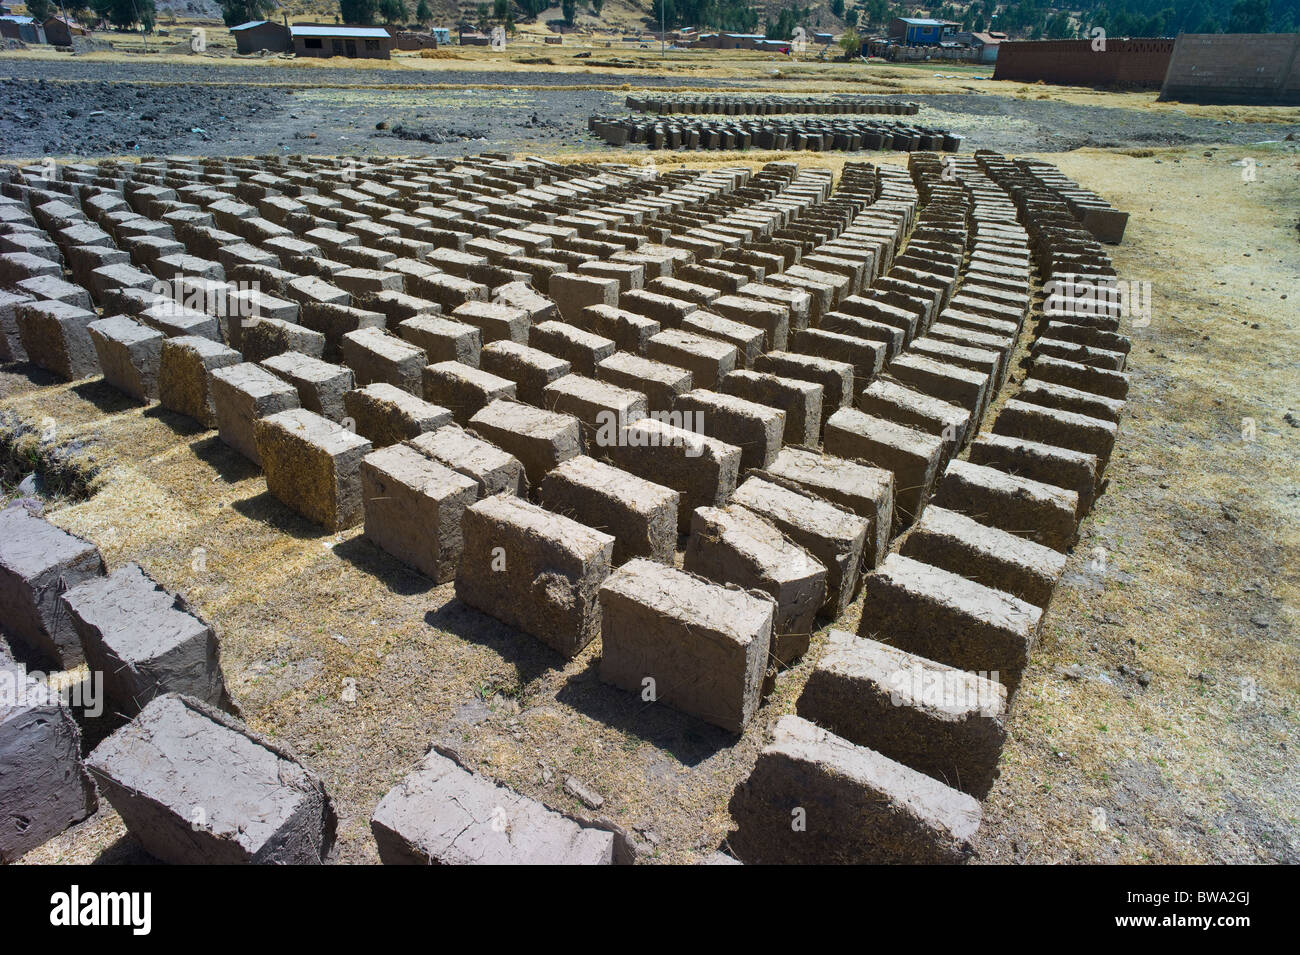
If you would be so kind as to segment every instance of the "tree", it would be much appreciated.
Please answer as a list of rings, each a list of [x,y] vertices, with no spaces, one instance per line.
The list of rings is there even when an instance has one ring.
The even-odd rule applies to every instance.
[[[574,25],[576,17],[576,0],[562,0],[561,8],[564,21],[566,25],[571,27]]]
[[[155,0],[92,0],[91,8],[99,16],[107,20],[112,26],[120,28],[132,28],[138,23],[145,31],[152,31],[156,20]]]
[[[860,55],[862,44],[862,40],[858,33],[853,29],[848,29],[839,39],[838,44],[843,49],[846,59],[851,59]]]
[[[417,21],[423,25],[425,25],[433,19],[433,14],[428,4],[427,0],[419,0],[416,12]]]
[[[509,13],[509,0],[494,0],[493,7],[493,18],[499,21],[504,21]]]
[[[222,0],[221,7],[223,20],[228,27],[251,21],[266,20],[274,10],[276,6],[275,0]]]
[[[365,25],[370,25],[374,23],[378,9],[378,0],[339,0],[339,8],[343,23]]]
[[[1270,0],[1238,0],[1232,7],[1227,30],[1232,33],[1262,33],[1268,30],[1270,15]]]
[[[845,11],[845,4],[844,0],[830,0],[830,9],[833,15],[838,18],[844,19]]]
[[[378,0],[378,11],[385,23],[394,23],[408,19],[409,14],[404,0]]]
[[[27,0],[26,4],[27,14],[31,17],[38,23],[40,23],[47,19],[53,12],[53,6],[50,0]]]
[[[591,0],[590,6],[595,16],[600,18],[604,5],[604,0]]]

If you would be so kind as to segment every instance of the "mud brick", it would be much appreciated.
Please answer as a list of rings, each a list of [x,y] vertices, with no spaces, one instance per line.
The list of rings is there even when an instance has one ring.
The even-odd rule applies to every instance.
[[[800,289],[782,287],[765,283],[751,283],[741,287],[738,291],[737,295],[775,304],[789,310],[788,328],[790,333],[808,327],[812,316],[812,298],[808,292]]]
[[[57,263],[61,262],[63,258],[59,246],[46,235],[34,230],[33,232],[13,232],[6,234],[0,234],[0,253],[9,253],[24,252]]]
[[[452,319],[477,327],[484,345],[499,341],[509,341],[525,346],[528,341],[530,320],[528,312],[515,306],[493,302],[468,302],[454,309],[451,314]]]
[[[424,396],[426,400],[449,409],[457,422],[464,424],[483,407],[495,400],[516,397],[516,382],[455,361],[444,361],[427,366],[423,373]]]
[[[370,822],[382,863],[389,865],[608,865],[614,862],[616,834],[558,813],[487,778],[468,771],[451,758],[433,750],[381,800]]]
[[[482,339],[479,327],[459,321],[434,315],[421,315],[403,320],[396,328],[397,333],[405,340],[425,351],[430,362],[457,361],[475,368],[479,367]]]
[[[205,428],[211,429],[217,426],[216,411],[210,390],[210,373],[216,369],[240,363],[242,359],[240,352],[206,338],[195,336],[180,336],[163,340],[161,351],[159,377],[159,400],[164,408],[192,418]]]
[[[549,472],[540,485],[540,501],[548,509],[578,519],[588,526],[612,535],[615,540],[612,560],[615,567],[633,558],[644,558],[669,564],[673,562],[677,539],[677,519],[679,496],[677,492],[586,456],[578,456],[565,461]]]
[[[72,535],[34,515],[19,503],[0,511],[0,627],[40,656],[64,669],[71,669],[83,661],[84,655],[80,639],[59,599],[65,591],[104,573],[104,564],[95,545]]]
[[[652,412],[671,412],[680,396],[691,389],[694,377],[689,370],[620,351],[599,363],[596,370],[598,378],[620,387],[645,394]]]
[[[1032,377],[1046,382],[1096,394],[1113,399],[1126,399],[1129,385],[1129,374],[1063,360],[1045,355],[1034,356],[1031,372]]]
[[[884,347],[884,361],[890,360],[901,352],[904,346],[905,336],[904,330],[865,318],[836,311],[828,313],[822,317],[820,330],[876,342]]]
[[[344,339],[347,334],[364,329],[383,330],[387,321],[382,313],[343,305],[319,303],[305,303],[301,309],[300,319],[302,325],[323,335],[326,341],[325,356],[332,360],[342,357]]]
[[[95,348],[99,365],[108,384],[141,402],[157,400],[163,334],[124,316],[115,316],[89,323],[87,329]]]
[[[746,471],[752,468],[768,466],[780,450],[785,426],[785,411],[730,395],[702,389],[696,389],[681,396],[675,408],[684,414],[692,413],[700,431],[704,434],[741,448],[740,470]]]
[[[693,313],[684,320],[676,331],[683,333],[690,333],[717,340],[733,346],[736,350],[736,366],[747,370],[762,351],[763,335],[761,330],[744,324],[726,319],[712,313],[701,310]]]
[[[541,407],[544,402],[544,390],[549,384],[571,373],[570,363],[539,349],[509,341],[497,341],[485,345],[481,352],[480,361],[484,371],[514,382],[519,400]]]
[[[768,521],[820,563],[827,570],[825,599],[819,610],[822,615],[835,618],[841,615],[855,596],[866,542],[871,530],[871,522],[816,497],[758,477],[750,477],[737,490],[731,501]]]
[[[220,662],[217,636],[208,624],[190,611],[184,599],[165,590],[133,562],[107,576],[87,580],[63,594],[64,606],[80,638],[90,671],[103,674],[105,693],[117,711],[133,717],[154,698],[167,693],[182,693],[214,706],[229,706]]]
[[[820,385],[822,389],[822,401],[821,414],[823,421],[840,408],[851,403],[854,392],[855,369],[853,365],[847,362],[790,352],[775,351],[761,356],[754,363],[754,371],[777,375],[782,377]]]
[[[883,343],[848,335],[816,329],[804,329],[793,336],[792,347],[800,353],[837,361],[845,361],[854,367],[858,391],[879,373],[884,364],[887,348]]]
[[[990,383],[987,392],[988,401],[1002,379],[1002,357],[998,352],[966,345],[960,345],[934,338],[928,335],[914,340],[909,349],[911,353],[954,365],[984,375]]]
[[[694,305],[698,308],[707,308],[710,303],[725,294],[721,290],[674,277],[653,279],[647,286],[646,292]]]
[[[972,423],[976,430],[989,394],[990,380],[985,375],[919,355],[906,353],[888,364],[888,373],[901,383],[938,399],[965,408],[972,416]]]
[[[1017,323],[973,314],[950,307],[942,312],[937,322],[943,324],[1013,339],[1018,336],[1019,330]]]
[[[1126,354],[1092,346],[1049,338],[1044,334],[1034,341],[1031,351],[1034,356],[1043,355],[1115,371],[1123,371],[1127,360]],[[50,281],[49,279],[32,279],[20,284],[20,287],[30,289],[29,282]]]
[[[524,282],[510,282],[492,289],[492,299],[495,303],[522,309],[529,315],[530,322],[535,323],[558,318],[559,314],[556,304],[553,300],[541,294]]]
[[[97,374],[100,368],[94,344],[86,327],[98,318],[94,312],[69,303],[52,301],[17,302],[14,311],[20,345],[28,360],[68,381],[74,381]]]
[[[1113,422],[1075,413],[1012,399],[1007,401],[999,412],[993,426],[994,433],[1038,442],[1092,455],[1097,459],[1098,476],[1104,472],[1117,435],[1118,426]]]
[[[4,772],[0,776],[0,864],[9,864],[97,811],[96,789],[81,760],[81,732],[70,710],[61,703],[57,692],[33,678],[0,645],[0,681],[7,689],[0,697],[0,752],[3,756]]]
[[[21,342],[17,321],[17,309],[19,305],[33,302],[34,298],[29,295],[0,290],[0,362],[23,361],[27,359],[26,351]]]
[[[485,406],[468,421],[474,431],[518,458],[524,465],[530,483],[538,485],[549,470],[566,460],[582,453],[581,424],[574,416],[541,410],[533,406],[510,400],[496,400]]]
[[[652,337],[647,344],[647,355],[649,359],[683,368],[691,372],[694,385],[703,388],[716,388],[724,376],[735,368],[739,351],[733,345],[690,332],[669,328]]]
[[[490,298],[488,286],[464,278],[444,273],[437,273],[422,277],[407,276],[406,291],[438,303],[444,313],[449,313],[467,302],[475,301],[484,302]]]
[[[1016,395],[1017,400],[1082,415],[1115,423],[1119,422],[1125,402],[1119,399],[1113,399],[1085,391],[1031,378],[1025,381]]]
[[[170,864],[319,864],[332,848],[337,819],[322,782],[277,744],[254,734],[233,718],[184,696],[170,694],[155,699],[136,719],[113,734],[92,753],[87,766],[104,795],[148,854]]]
[[[362,462],[361,475],[365,517],[365,536],[386,552],[438,583],[453,580],[459,566],[463,545],[461,528],[464,512],[478,498],[478,485],[473,479],[450,469],[408,446],[394,445],[368,454]]]
[[[759,329],[763,333],[761,351],[784,350],[787,346],[790,331],[789,308],[779,304],[739,295],[725,295],[716,299],[708,306],[709,310],[725,319]]]
[[[869,296],[854,296],[847,298],[838,305],[836,315],[840,314],[857,317],[893,329],[901,335],[903,347],[912,340],[917,330],[917,314],[909,310]],[[828,327],[832,324],[824,321],[823,325]]]
[[[412,394],[419,394],[422,390],[422,376],[427,360],[424,350],[377,328],[363,328],[343,335],[342,348],[344,363],[354,371],[358,385],[364,386],[376,383],[385,383]]]
[[[840,286],[838,295],[835,285],[814,280],[802,275],[793,274],[788,270],[782,274],[767,277],[764,284],[805,292],[810,297],[810,323],[817,324],[823,314],[833,310],[837,301],[846,295],[847,279],[837,276],[831,276]]]
[[[734,733],[741,733],[756,713],[771,643],[776,606],[771,597],[717,584],[654,561],[634,559],[612,574],[600,589],[602,649],[600,679],[639,696],[652,688],[654,702],[666,704]]]
[[[245,362],[215,369],[212,373],[209,384],[219,434],[222,441],[260,466],[255,434],[254,423],[257,419],[282,411],[299,407],[298,392],[293,386],[254,363]]]
[[[957,864],[969,859],[982,814],[978,800],[866,747],[858,746],[800,717],[787,714],[776,723],[773,741],[762,750],[752,775],[736,789],[729,806],[737,827],[727,840],[740,859],[747,864]],[[805,829],[791,826],[792,812],[804,808]]]
[[[616,466],[679,492],[678,526],[681,534],[689,531],[691,513],[698,506],[724,506],[737,484],[741,454],[740,448],[652,416],[632,423],[623,430],[616,445],[607,452]],[[675,411],[668,418],[678,417]]]
[[[903,556],[944,569],[1019,598],[1044,610],[1049,604],[1056,584],[1065,568],[1066,557],[1059,552],[999,529],[984,525],[962,514],[939,507],[930,507],[908,536],[901,550]]]
[[[289,321],[267,318],[256,318],[241,327],[240,350],[246,360],[258,362],[287,351],[293,351],[319,359],[323,357],[326,343],[323,335]]]
[[[730,395],[783,411],[786,417],[781,441],[786,444],[814,446],[819,443],[821,422],[823,387],[816,383],[781,377],[770,373],[741,370],[730,372],[722,381],[722,390]]]
[[[389,327],[395,327],[401,322],[410,318],[440,315],[441,309],[438,304],[430,300],[410,295],[400,291],[386,290],[372,294],[368,294],[361,297],[362,304],[369,309],[381,312],[385,315]]]
[[[525,492],[527,484],[523,465],[517,458],[492,444],[465,431],[457,425],[451,424],[412,439],[406,443],[427,457],[473,480],[478,490],[478,497],[482,498],[501,493],[519,496]]]
[[[1002,471],[1073,491],[1078,495],[1077,519],[1081,520],[1092,506],[1100,480],[1098,459],[1093,455],[1035,441],[1002,435],[994,433],[982,435],[972,444],[969,459],[971,463],[992,467]]]
[[[91,284],[91,273],[102,266],[127,264],[130,258],[127,253],[114,247],[95,245],[79,245],[71,247],[67,250],[67,261],[74,278],[80,285],[89,288]]]
[[[347,306],[351,304],[351,296],[347,291],[312,275],[298,278],[289,282],[285,291],[288,296],[302,306],[313,304],[321,304]]]
[[[685,318],[699,309],[697,304],[647,290],[633,290],[620,295],[616,304],[623,310],[641,315],[660,324],[663,329],[677,328]]]
[[[187,336],[201,337],[218,343],[222,342],[221,326],[218,318],[206,312],[197,310],[170,299],[165,298],[139,312],[138,317],[142,322],[169,338]],[[228,320],[236,333],[239,328],[239,318],[235,317],[234,321]],[[238,333],[231,335],[231,341],[239,341],[241,337]]]
[[[403,276],[399,273],[373,269],[353,267],[339,272],[333,278],[334,283],[355,297],[362,298],[384,292],[402,292],[404,288]]]
[[[964,446],[971,419],[971,413],[960,406],[946,402],[887,379],[881,379],[871,383],[859,396],[857,407],[868,414],[891,421],[897,424],[939,437],[943,443],[942,459],[946,460]]]
[[[662,330],[659,322],[621,308],[602,305],[588,307],[581,312],[574,324],[596,335],[613,341],[617,349],[644,356],[649,339]]]
[[[495,495],[470,506],[463,515],[464,557],[455,583],[459,600],[539,639],[566,657],[573,657],[601,632],[601,606],[596,594],[610,571],[615,538],[510,495]]]
[[[895,479],[894,535],[911,525],[921,514],[929,497],[943,460],[944,441],[939,437],[849,408],[839,409],[826,423],[823,445],[827,453],[850,459],[855,459],[892,472]]]
[[[58,260],[44,257],[27,252],[0,252],[0,287],[12,288],[18,281],[38,276],[62,277],[62,268]]]
[[[550,277],[548,292],[556,304],[560,315],[565,322],[573,324],[585,307],[597,305],[617,306],[619,302],[620,284],[619,279],[587,274],[569,273],[558,273]]]
[[[16,282],[14,289],[17,293],[29,295],[38,300],[63,302],[87,309],[94,308],[88,292],[78,285],[65,281],[61,277],[47,276],[36,276]]]
[[[865,581],[866,594],[859,636],[880,639],[907,651],[944,664],[980,674],[1003,683],[1013,694],[1040,628],[1042,609],[1004,592],[979,584],[946,570],[899,555],[891,555]]]
[[[968,462],[956,460],[950,462],[934,496],[935,504],[967,515],[981,522],[1027,538],[1062,552],[1068,551],[1076,539],[1078,495],[1073,491]]]
[[[303,408],[334,421],[341,421],[347,416],[344,407],[344,394],[355,386],[352,369],[328,363],[307,355],[290,351],[260,361],[263,367],[292,384],[297,390]]]
[[[1126,356],[1131,352],[1132,342],[1127,336],[1083,325],[1074,324],[1068,321],[1048,321],[1042,329],[1043,335],[1056,340],[1094,347],[1120,353]]]
[[[360,480],[360,462],[372,449],[371,442],[305,408],[285,411],[258,420],[255,424],[257,446],[270,493],[291,509],[331,532],[344,530],[361,522],[363,514]]]
[[[892,472],[803,448],[784,448],[772,465],[753,475],[789,487],[796,487],[871,521],[871,532],[866,541],[864,560],[866,566],[877,567],[888,552],[895,505],[895,481]]]
[[[986,797],[998,775],[997,765],[1006,737],[1006,688],[999,683],[878,642],[833,629],[828,635],[828,648],[810,675],[797,704],[798,715],[856,745],[867,748],[976,798]]]
[[[594,261],[581,263],[576,270],[577,274],[617,280],[620,293],[644,287],[646,282],[645,269],[644,265],[634,263],[613,261]]]
[[[430,403],[388,383],[376,382],[365,387],[348,391],[344,396],[344,407],[348,418],[355,422],[355,431],[370,441],[377,449],[413,438],[451,423],[452,417],[449,410]]]
[[[807,651],[814,619],[826,596],[827,569],[799,545],[786,538],[780,529],[757,514],[739,506],[724,508],[700,507],[693,513],[691,535],[685,551],[683,569],[718,582],[768,593],[776,603],[774,630],[770,655],[778,666],[789,666]]]
[[[622,388],[607,382],[572,374],[553,381],[543,391],[543,406],[549,410],[574,416],[581,422],[584,434],[584,445],[595,453],[596,449],[612,446],[617,440],[622,428],[648,414],[647,399],[643,393]]]
[[[293,301],[278,298],[256,289],[238,289],[231,292],[229,298],[231,311],[247,319],[262,318],[274,318],[284,321],[297,322],[301,311],[299,304]]]
[[[568,362],[576,373],[590,377],[595,374],[596,365],[617,350],[616,342],[578,327],[561,322],[549,321],[532,326],[529,331],[529,343],[533,348],[548,352]]]

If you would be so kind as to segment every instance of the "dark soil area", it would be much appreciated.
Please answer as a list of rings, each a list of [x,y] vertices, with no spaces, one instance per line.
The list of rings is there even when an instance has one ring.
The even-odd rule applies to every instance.
[[[0,156],[29,158],[45,155],[68,157],[171,153],[206,155],[286,153],[347,154],[458,154],[467,151],[583,150],[599,153],[606,147],[585,130],[588,116],[622,109],[626,83],[633,88],[710,85],[697,79],[674,76],[433,70],[275,69],[270,67],[0,60]],[[1071,150],[1082,147],[1138,148],[1196,143],[1249,144],[1300,137],[1300,126],[1198,118],[1171,111],[1146,111],[1004,96],[942,94],[887,97],[921,102],[917,123],[963,134],[963,150],[986,148],[1013,153]],[[757,87],[760,81],[719,80],[730,88]],[[521,87],[572,87],[582,83],[614,89],[542,89]]]

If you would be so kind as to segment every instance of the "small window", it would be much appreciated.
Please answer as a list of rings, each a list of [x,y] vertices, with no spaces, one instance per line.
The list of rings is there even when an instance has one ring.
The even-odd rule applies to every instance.
[[[304,45],[306,49],[323,49],[322,39],[318,38],[304,38]]]
[[[368,51],[378,51],[380,48],[380,42],[376,39],[367,39],[365,42],[365,49]]]

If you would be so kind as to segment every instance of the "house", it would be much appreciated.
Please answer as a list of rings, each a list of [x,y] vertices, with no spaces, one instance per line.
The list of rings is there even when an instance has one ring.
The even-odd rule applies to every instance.
[[[447,45],[451,45],[451,38],[450,29],[445,27],[431,27],[428,31],[434,37],[438,44]]]
[[[17,40],[26,43],[36,44],[45,42],[44,28],[31,17],[11,14],[0,16],[0,37]]]
[[[288,52],[292,47],[289,28],[281,23],[263,20],[251,21],[229,28],[236,40],[237,52],[241,54],[253,54],[263,50],[274,52]]]
[[[89,32],[74,21],[67,20],[57,16],[49,16],[42,25],[46,42],[52,45],[64,47],[72,46],[72,36],[85,36]]]
[[[394,39],[385,28],[350,25],[310,25],[294,24],[290,28],[294,54],[301,57],[321,57],[344,56],[351,58],[368,58],[389,59],[394,45]]]
[[[939,45],[942,40],[949,40],[961,24],[935,19],[901,17],[891,21],[889,33],[891,38],[905,45]]]
[[[477,31],[469,30],[460,30],[458,38],[459,45],[464,46],[489,46],[491,42],[490,36]]]

